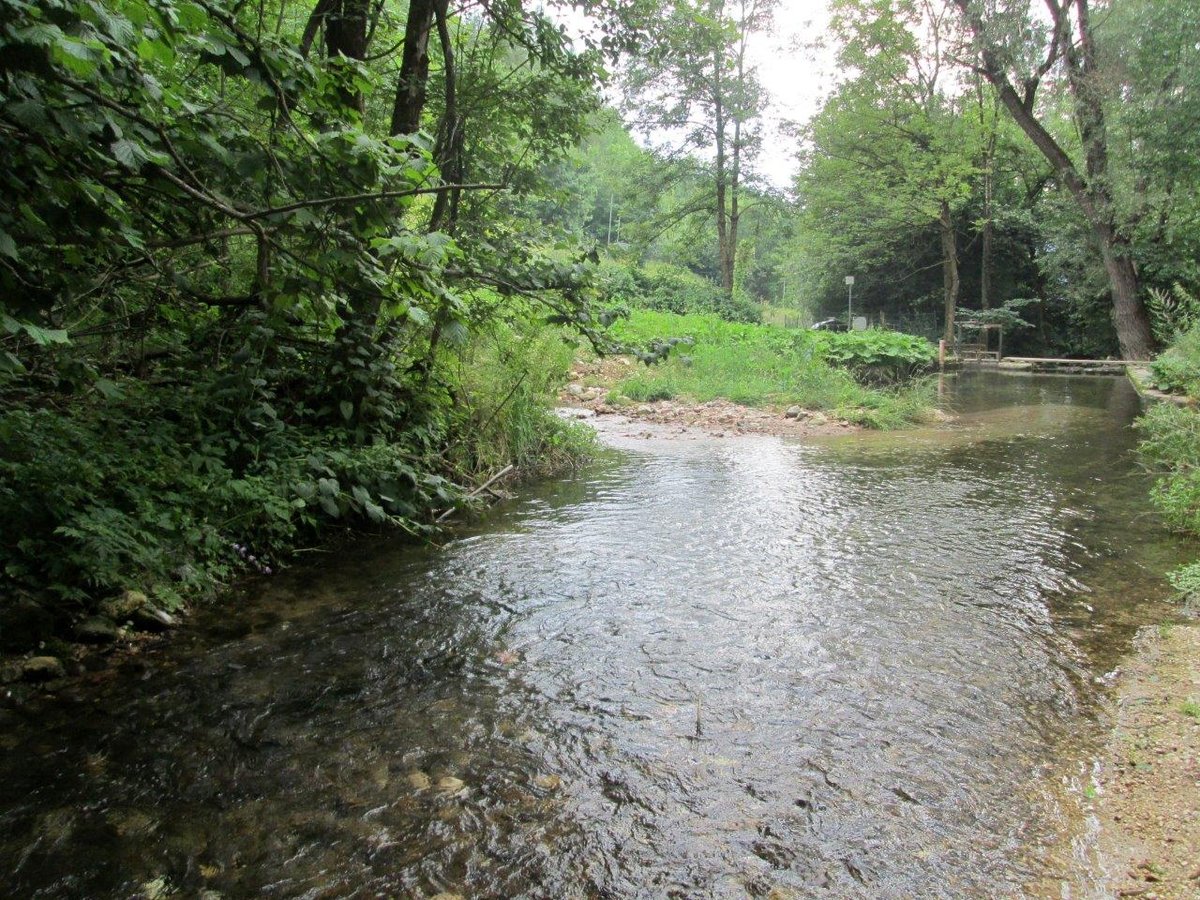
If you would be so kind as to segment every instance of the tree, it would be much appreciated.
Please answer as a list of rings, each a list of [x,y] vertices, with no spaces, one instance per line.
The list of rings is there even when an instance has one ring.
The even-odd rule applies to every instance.
[[[944,9],[931,2],[892,0],[863,4],[845,1],[834,4],[833,33],[840,45],[839,64],[853,76],[841,84],[811,125],[799,190],[812,227],[824,236],[835,229],[864,247],[911,241],[912,231],[936,227],[942,271],[943,336],[952,341],[961,281],[957,235],[959,217],[972,192],[981,142],[979,128],[945,92],[942,52],[950,29]]]
[[[953,0],[971,34],[975,70],[993,84],[1006,110],[1050,163],[1086,218],[1101,254],[1112,294],[1112,317],[1123,357],[1142,360],[1152,355],[1154,343],[1147,314],[1140,292],[1128,221],[1121,220],[1110,180],[1110,159],[1103,72],[1088,0],[1045,0],[1050,19],[1050,28],[1040,28],[1032,19],[1026,2],[986,4],[976,0]],[[1083,156],[1081,167],[1050,130],[1037,109],[1038,92],[1044,80],[1055,71],[1062,71],[1071,98]]]
[[[767,100],[746,55],[750,39],[769,24],[774,0],[676,0],[669,7],[652,39],[656,50],[632,63],[625,74],[626,104],[636,110],[636,124],[647,131],[668,135],[678,142],[672,153],[700,152],[713,155],[709,209],[715,223],[719,276],[723,290],[731,297],[735,285],[743,190],[759,139],[759,120]]]

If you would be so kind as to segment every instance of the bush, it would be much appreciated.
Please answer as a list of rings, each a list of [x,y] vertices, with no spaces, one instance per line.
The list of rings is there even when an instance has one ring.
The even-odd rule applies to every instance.
[[[603,266],[601,280],[604,288],[613,300],[646,309],[680,315],[712,313],[729,322],[756,323],[761,322],[761,310],[756,304],[739,297],[729,297],[712,281],[685,268],[655,262],[640,269],[609,263]]]
[[[1155,359],[1150,368],[1153,380],[1157,389],[1168,392],[1200,397],[1200,325],[1196,325],[1178,337],[1176,343]]]
[[[1200,537],[1200,412],[1168,403],[1160,403],[1150,408],[1135,424],[1144,436],[1138,450],[1143,460],[1158,476],[1150,495],[1170,527]],[[1193,605],[1200,597],[1200,561],[1176,569],[1169,577],[1181,597]]]
[[[213,591],[241,569],[269,571],[301,544],[345,526],[393,526],[418,535],[431,531],[432,512],[461,500],[460,484],[512,462],[530,471],[567,463],[590,450],[590,433],[553,415],[548,402],[573,353],[556,330],[522,319],[494,323],[457,347],[444,346],[428,378],[416,365],[399,370],[399,357],[355,343],[351,331],[325,349],[302,356],[287,354],[259,324],[225,330],[244,339],[241,349],[214,360],[209,350],[180,353],[154,384],[132,377],[106,382],[105,390],[65,392],[39,408],[10,402],[0,421],[0,577],[4,596],[35,595],[63,621],[91,611],[100,600],[126,589],[142,590],[167,610]]]
[[[937,359],[937,351],[933,344],[924,338],[892,331],[870,330],[858,332],[815,332],[814,337],[826,361],[849,372],[862,383],[877,385],[892,385],[902,383],[931,370]]]

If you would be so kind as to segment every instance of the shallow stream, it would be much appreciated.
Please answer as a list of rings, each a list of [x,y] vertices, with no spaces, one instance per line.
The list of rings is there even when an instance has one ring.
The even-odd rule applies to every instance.
[[[945,380],[946,403],[960,418],[938,429],[788,442],[769,437],[670,439],[608,424],[613,451],[574,477],[534,487],[436,549],[375,540],[252,585],[164,647],[35,709],[0,709],[0,863],[11,897],[217,896],[228,897],[661,897],[968,897],[1088,895],[1084,784],[1106,725],[1103,681],[1139,626],[1171,617],[1163,574],[1190,549],[1163,533],[1132,454],[1137,397],[1123,379],[967,375]]]

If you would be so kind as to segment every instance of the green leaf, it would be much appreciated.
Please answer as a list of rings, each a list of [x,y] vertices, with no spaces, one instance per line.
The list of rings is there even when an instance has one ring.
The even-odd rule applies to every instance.
[[[354,405],[352,402],[343,400],[339,404],[339,408],[343,417],[346,421],[350,421],[354,414]]]
[[[139,145],[127,139],[123,138],[111,143],[111,149],[116,160],[132,171],[139,171],[142,159],[144,158]]]

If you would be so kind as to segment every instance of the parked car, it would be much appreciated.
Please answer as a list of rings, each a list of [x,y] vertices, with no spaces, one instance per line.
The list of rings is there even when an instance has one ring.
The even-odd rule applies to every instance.
[[[848,331],[846,324],[836,318],[829,318],[815,323],[811,326],[811,330],[842,332]]]

